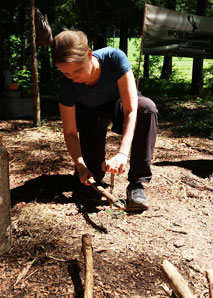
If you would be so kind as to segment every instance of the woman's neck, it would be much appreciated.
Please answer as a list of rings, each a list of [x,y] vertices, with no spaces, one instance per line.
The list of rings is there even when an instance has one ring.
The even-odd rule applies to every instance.
[[[91,76],[90,79],[86,85],[91,86],[93,86],[97,84],[100,78],[101,72],[101,67],[98,59],[94,56],[93,55],[91,60],[92,66]]]

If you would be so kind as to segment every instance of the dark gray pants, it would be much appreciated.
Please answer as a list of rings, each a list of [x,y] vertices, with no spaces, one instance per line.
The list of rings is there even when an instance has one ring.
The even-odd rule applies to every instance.
[[[102,162],[105,160],[105,153],[106,137],[108,126],[113,121],[112,131],[121,135],[123,127],[123,120],[124,120],[121,100],[119,99],[114,102],[111,102],[98,107],[93,108],[80,104],[76,106],[77,124],[79,133],[82,152],[83,157],[87,166],[96,179],[101,179],[105,176],[101,169]],[[130,164],[130,169],[128,175],[128,180],[133,183],[136,182],[146,182],[150,181],[152,174],[150,166],[155,144],[157,131],[157,125],[158,111],[153,101],[148,98],[144,97],[138,92],[138,104],[137,123],[131,149]]]

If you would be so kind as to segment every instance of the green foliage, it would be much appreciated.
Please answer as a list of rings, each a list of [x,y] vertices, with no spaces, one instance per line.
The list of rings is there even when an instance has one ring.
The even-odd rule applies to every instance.
[[[13,76],[14,81],[18,83],[18,85],[25,89],[32,88],[31,77],[31,72],[25,67],[22,69],[21,69],[18,67],[14,73]]]
[[[194,97],[190,95],[190,82],[183,80],[178,80],[176,76],[175,78],[170,80],[148,79],[141,79],[140,81],[139,88],[145,96],[152,98],[157,105],[159,112],[159,121],[161,126],[165,128],[170,127],[175,135],[179,137],[185,136],[192,136],[203,137],[213,139],[213,102],[210,90],[205,88],[202,97]]]

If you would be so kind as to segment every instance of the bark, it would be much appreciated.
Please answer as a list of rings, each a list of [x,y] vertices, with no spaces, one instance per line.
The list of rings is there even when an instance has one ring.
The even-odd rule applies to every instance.
[[[36,39],[35,20],[35,7],[34,0],[30,0],[30,41],[32,60],[32,75],[33,95],[33,108],[34,112],[33,119],[33,124],[34,126],[38,126],[40,122],[41,118],[40,103],[40,94],[38,82],[38,73],[37,62],[36,43]]]
[[[191,94],[194,95],[199,95],[202,93],[203,83],[203,58],[197,57],[196,56],[193,60],[192,80],[191,89]]]
[[[160,78],[163,79],[168,79],[172,73],[172,57],[170,56],[164,56],[164,60],[162,69],[161,76]]]
[[[4,77],[3,73],[5,69],[6,65],[5,66],[5,61],[4,56],[5,58],[4,51],[4,38],[2,32],[0,34],[0,94],[3,95],[4,85]]]
[[[0,255],[4,254],[6,252],[10,249],[12,244],[11,229],[10,209],[11,207],[10,193],[9,184],[9,160],[8,153],[5,149],[0,147],[0,228],[1,226],[0,233]]]
[[[169,261],[165,260],[163,263],[162,267],[162,271],[169,284],[174,291],[177,297],[182,298],[195,298],[195,297],[192,293],[188,287],[188,286],[183,278],[174,265],[172,265]]]
[[[94,285],[93,278],[93,267],[92,248],[92,240],[91,235],[87,234],[84,234],[82,237],[82,245],[85,262],[85,281],[84,298],[92,298],[93,296],[93,283]]]
[[[167,79],[171,76],[172,72],[172,56],[164,56],[164,60],[162,69],[161,76],[160,78],[163,79]],[[176,0],[167,0],[166,3],[166,8],[173,10],[177,9],[176,8]]]
[[[213,269],[208,269],[206,272],[206,274],[209,286],[209,298],[213,298]]]
[[[144,55],[144,78],[149,78],[149,55]]]

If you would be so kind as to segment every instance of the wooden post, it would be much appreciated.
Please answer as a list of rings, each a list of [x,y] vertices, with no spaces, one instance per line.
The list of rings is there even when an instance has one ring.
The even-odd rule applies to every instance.
[[[33,109],[34,113],[33,120],[33,124],[34,126],[38,126],[40,122],[41,118],[40,103],[40,97],[39,82],[39,78],[37,62],[36,40],[35,21],[35,2],[34,0],[30,0],[30,40],[31,52],[32,72],[32,76],[33,96]]]
[[[92,240],[91,235],[87,234],[84,234],[82,237],[82,245],[85,262],[85,283],[84,294],[84,298],[93,298],[93,267],[92,248]]]
[[[174,292],[178,298],[195,298],[195,297],[190,290],[187,285],[183,278],[174,265],[172,264],[167,260],[166,259],[163,263],[162,268],[163,273],[172,289],[174,290]]]
[[[209,286],[209,297],[212,298],[213,298],[213,269],[208,269],[207,271],[206,269],[206,274]]]
[[[10,209],[11,207],[10,195],[9,182],[9,157],[8,153],[5,148],[0,147],[0,255],[4,254],[6,252],[10,249],[12,244],[11,229]]]

